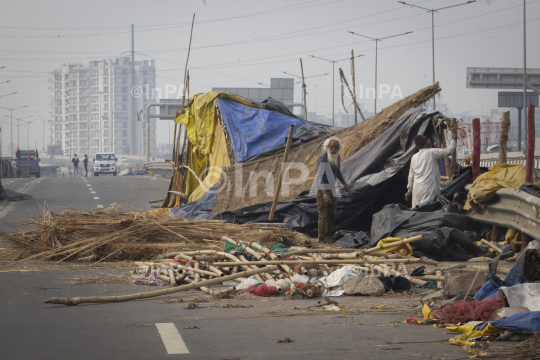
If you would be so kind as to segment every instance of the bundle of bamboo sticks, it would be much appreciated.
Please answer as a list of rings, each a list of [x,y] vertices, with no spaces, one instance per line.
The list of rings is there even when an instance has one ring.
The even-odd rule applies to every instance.
[[[135,262],[136,268],[133,273],[144,274],[157,273],[160,279],[170,283],[173,288],[123,296],[100,297],[51,298],[44,303],[71,305],[94,302],[119,302],[165,295],[173,293],[197,288],[214,296],[222,296],[235,290],[234,286],[219,290],[212,289],[208,285],[219,284],[229,280],[241,280],[253,275],[260,284],[271,280],[278,293],[282,293],[289,289],[289,295],[293,295],[297,288],[294,278],[296,274],[311,277],[328,275],[344,265],[352,266],[373,276],[389,276],[404,277],[414,284],[426,285],[425,281],[411,277],[407,273],[391,265],[424,263],[437,266],[437,262],[388,254],[383,254],[376,252],[423,239],[423,234],[411,238],[364,250],[297,248],[287,253],[279,253],[247,238],[234,238],[223,235],[222,239],[243,250],[230,253],[219,250],[186,250],[163,254],[153,261]],[[301,294],[311,297],[321,293],[317,284],[306,283],[307,287]],[[334,259],[333,255],[346,255],[346,257]],[[374,254],[382,256],[377,259]]]

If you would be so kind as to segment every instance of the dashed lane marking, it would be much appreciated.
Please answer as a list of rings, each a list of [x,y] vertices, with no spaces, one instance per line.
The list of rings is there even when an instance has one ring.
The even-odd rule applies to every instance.
[[[99,197],[94,197],[95,200],[99,200]]]
[[[190,352],[184,342],[176,327],[173,323],[155,323],[156,327],[160,335],[168,354],[189,354]]]
[[[92,194],[96,194],[96,191],[91,191]]]
[[[97,208],[103,208],[103,205],[96,205]]]

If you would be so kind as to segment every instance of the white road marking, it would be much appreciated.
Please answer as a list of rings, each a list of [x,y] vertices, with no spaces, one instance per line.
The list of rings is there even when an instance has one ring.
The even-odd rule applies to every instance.
[[[87,184],[88,187],[92,186],[90,185],[92,184]]]
[[[160,335],[168,354],[188,354],[190,353],[176,327],[173,323],[155,323],[156,327]]]
[[[99,197],[94,197],[95,200],[99,200]]]
[[[103,208],[103,205],[96,205],[97,208]]]
[[[92,194],[96,194],[96,191],[91,191]],[[91,190],[91,189],[90,188],[90,190]]]

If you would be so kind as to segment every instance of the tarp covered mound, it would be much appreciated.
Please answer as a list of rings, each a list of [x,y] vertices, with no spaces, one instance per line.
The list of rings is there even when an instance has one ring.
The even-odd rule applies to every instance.
[[[263,203],[273,199],[273,191],[267,192],[267,176],[261,177],[255,176],[262,171],[273,176],[269,181],[273,185],[279,176],[284,153],[279,153],[272,156],[242,164],[242,168],[230,166],[227,170],[227,188],[218,194],[218,201],[212,212],[217,213],[238,209],[251,205]],[[407,97],[384,109],[373,117],[361,123],[335,132],[331,134],[340,138],[343,144],[341,155],[342,167],[347,159],[369,144],[398,122],[403,115],[409,110],[420,106],[437,94],[440,90],[439,84],[435,83]],[[308,172],[306,176],[308,181],[299,181],[290,184],[288,193],[281,191],[279,201],[290,201],[305,191],[310,189],[316,172],[317,159],[321,152],[321,145],[330,134],[296,147],[290,151],[288,161],[295,163],[306,164]],[[299,169],[292,169],[290,173],[290,179],[298,179],[302,175]],[[366,161],[374,163],[371,159]],[[400,144],[399,138],[396,144]]]
[[[376,139],[342,163],[342,171],[346,180],[351,184],[351,194],[338,198],[336,225],[336,230],[369,230],[373,213],[381,209],[384,205],[395,202],[395,198],[403,198],[406,190],[409,161],[415,152],[413,138],[418,134],[424,134],[434,138],[434,128],[432,119],[438,112],[427,113],[421,109],[410,109],[399,120]],[[286,223],[293,228],[315,236],[318,224],[317,219],[317,204],[312,192],[308,190],[288,202],[278,202],[273,221]],[[272,202],[268,201],[234,210],[216,214],[215,218],[240,223],[244,223],[252,221],[267,221]]]
[[[481,254],[474,242],[479,240],[474,233],[466,231],[467,225],[467,216],[458,214],[446,213],[442,211],[428,212],[419,212],[398,204],[390,204],[373,216],[371,232],[371,246],[375,246],[378,241],[389,236],[403,238],[412,237],[418,235],[424,235],[424,239],[413,243],[414,255],[418,257],[425,256],[438,261],[464,261]]]
[[[221,179],[223,167],[274,151],[284,144],[289,131],[289,126],[294,124],[296,133],[301,133],[302,141],[327,134],[329,130],[321,129],[321,125],[311,123],[298,118],[291,113],[284,104],[272,99],[259,104],[230,93],[213,92],[193,95],[190,100],[185,113],[175,119],[176,123],[187,126],[187,135],[189,140],[188,165],[191,171],[187,172],[185,183],[185,193],[190,196],[188,201],[193,202],[205,195],[207,191]],[[227,136],[230,136],[232,148],[230,153],[227,147]]]

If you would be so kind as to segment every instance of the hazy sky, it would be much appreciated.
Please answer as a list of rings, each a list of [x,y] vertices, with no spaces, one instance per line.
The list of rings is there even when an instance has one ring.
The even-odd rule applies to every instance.
[[[367,87],[374,86],[375,42],[347,33],[351,31],[371,37],[385,37],[411,31],[408,35],[384,40],[378,44],[379,84],[399,85],[404,96],[432,83],[431,36],[431,15],[423,10],[404,6],[393,0],[134,0],[96,0],[92,1],[66,0],[0,0],[0,68],[0,82],[11,81],[0,85],[0,96],[14,92],[19,94],[0,98],[0,106],[11,108],[26,105],[30,107],[14,111],[15,118],[33,115],[37,120],[30,127],[31,146],[42,143],[42,121],[37,115],[49,117],[48,73],[63,64],[82,63],[127,54],[131,46],[131,24],[135,24],[135,42],[136,60],[156,58],[157,86],[164,89],[166,84],[181,86],[192,17],[196,12],[196,18],[189,66],[192,92],[207,92],[213,87],[259,87],[258,83],[269,84],[271,77],[287,77],[282,71],[300,75],[299,57],[303,58],[305,76],[332,73],[332,64],[308,56],[313,55],[333,60],[348,58],[352,48],[356,55],[366,55],[356,59],[356,82]],[[523,67],[523,0],[480,0],[475,3],[441,11],[435,15],[436,76],[443,90],[441,99],[454,111],[480,114],[482,110],[497,107],[497,90],[466,89],[466,67]],[[308,110],[330,115],[332,109],[332,76],[308,78]],[[540,31],[540,0],[527,0],[528,68],[540,68],[540,47],[537,42]],[[430,8],[438,8],[462,3],[466,0],[411,0],[407,2]],[[346,60],[336,64],[336,113],[341,107],[338,67],[342,67],[350,82],[350,62]],[[163,121],[158,124],[158,143],[166,143],[168,139],[168,123]],[[3,144],[9,143],[9,125],[3,123]],[[27,125],[21,128],[21,146],[26,147]],[[387,96],[378,102],[378,109],[394,102]],[[360,100],[368,110],[373,111],[373,100]],[[300,101],[300,84],[295,90],[296,101]],[[4,118],[10,111],[0,108],[0,117]]]

